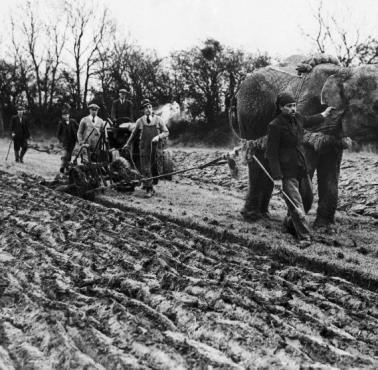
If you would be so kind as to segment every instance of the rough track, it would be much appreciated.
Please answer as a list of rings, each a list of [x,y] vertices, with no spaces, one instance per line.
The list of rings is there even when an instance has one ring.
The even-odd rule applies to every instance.
[[[254,255],[248,247],[211,240],[192,230],[156,219],[103,207],[40,187],[27,177],[17,177],[0,172],[0,368],[13,369],[85,368],[96,369],[137,369],[284,368],[318,368],[339,367],[378,368],[378,295],[345,281],[274,262],[268,258]]]

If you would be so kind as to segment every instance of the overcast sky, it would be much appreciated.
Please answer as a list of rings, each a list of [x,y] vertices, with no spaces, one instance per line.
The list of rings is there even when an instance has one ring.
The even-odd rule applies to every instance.
[[[128,32],[145,47],[157,49],[159,53],[166,54],[173,50],[185,48],[191,46],[208,37],[214,38],[228,45],[245,48],[250,51],[260,50],[275,54],[286,55],[297,53],[309,52],[312,46],[302,33],[301,29],[316,30],[316,23],[313,16],[313,9],[317,8],[318,0],[111,0],[106,2],[116,16],[121,29]],[[324,8],[337,15],[344,19],[346,25],[352,29],[358,27],[364,32],[371,33],[378,25],[378,0],[323,0]]]
[[[167,55],[172,51],[189,47],[197,44],[207,38],[214,38],[225,44],[254,52],[258,50],[265,51],[274,56],[285,56],[297,53],[308,53],[312,51],[313,45],[302,35],[301,28],[314,32],[316,28],[316,23],[313,16],[313,9],[317,7],[318,0],[106,0],[102,0],[110,9],[113,16],[116,20],[120,31],[125,35],[130,34],[133,39],[145,48],[156,49],[161,56]],[[378,0],[323,0],[324,8],[344,19],[345,24],[352,31],[359,27],[363,35],[370,34],[378,36]],[[0,4],[4,11],[2,17],[9,18],[9,12],[15,6],[16,0],[0,0]],[[3,34],[2,39],[8,36]]]

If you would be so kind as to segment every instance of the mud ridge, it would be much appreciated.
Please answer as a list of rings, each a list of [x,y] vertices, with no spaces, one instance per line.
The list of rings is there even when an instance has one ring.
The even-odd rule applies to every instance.
[[[295,251],[289,250],[283,246],[272,246],[267,243],[260,237],[256,237],[257,240],[236,235],[232,231],[226,230],[219,230],[215,227],[209,227],[184,218],[173,217],[159,212],[145,212],[139,208],[127,205],[123,202],[118,201],[107,196],[100,195],[95,198],[95,202],[110,208],[116,208],[122,211],[135,212],[139,215],[152,215],[164,222],[169,222],[180,226],[198,231],[207,237],[222,242],[226,241],[246,246],[250,248],[256,253],[262,256],[267,256],[279,262],[290,265],[298,265],[314,272],[318,272],[340,277],[371,291],[378,292],[378,278],[367,274],[358,269],[353,270],[334,263],[330,263],[324,259],[309,258],[302,253],[295,253]]]

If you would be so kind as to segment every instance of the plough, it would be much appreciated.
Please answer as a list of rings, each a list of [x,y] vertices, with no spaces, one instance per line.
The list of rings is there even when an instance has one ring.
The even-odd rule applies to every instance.
[[[119,143],[111,134],[114,133],[114,126],[106,127],[101,132],[95,148],[91,153],[88,153],[88,161],[85,163],[78,164],[78,160],[84,149],[90,152],[87,143],[94,130],[87,137],[74,158],[69,165],[66,174],[64,178],[58,177],[53,181],[49,183],[45,181],[44,184],[53,187],[57,190],[79,196],[88,199],[92,199],[97,192],[107,189],[114,189],[121,192],[133,192],[137,186],[143,186],[146,181],[152,181],[156,182],[161,179],[171,180],[173,176],[195,170],[200,170],[208,167],[229,164],[233,177],[237,176],[237,168],[235,162],[229,154],[224,155],[205,163],[195,166],[189,168],[174,170],[172,158],[170,151],[162,149],[161,154],[151,158],[151,162],[155,164],[159,168],[158,173],[153,176],[147,178],[142,176],[137,164],[137,153],[123,149],[123,142]],[[105,140],[105,129],[107,129],[109,140]],[[110,120],[106,124],[113,124]],[[119,126],[115,130],[120,131]]]

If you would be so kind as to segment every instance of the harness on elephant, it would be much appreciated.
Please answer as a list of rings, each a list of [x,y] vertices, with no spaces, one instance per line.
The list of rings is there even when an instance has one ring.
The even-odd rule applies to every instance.
[[[307,73],[304,77],[302,76],[296,76],[296,77],[301,79],[300,84],[298,86],[294,98],[295,96],[296,103],[298,103],[298,101],[301,95],[303,87],[306,81],[308,80],[309,74]]]

